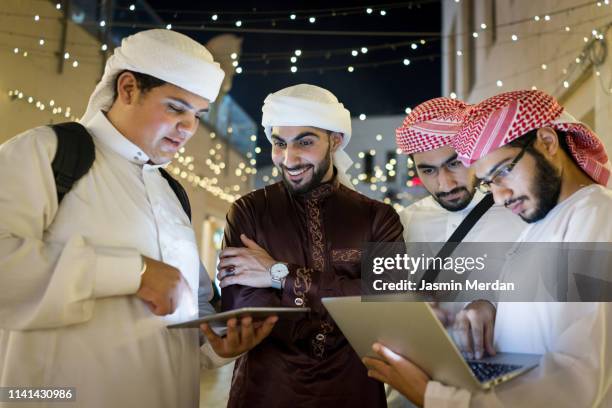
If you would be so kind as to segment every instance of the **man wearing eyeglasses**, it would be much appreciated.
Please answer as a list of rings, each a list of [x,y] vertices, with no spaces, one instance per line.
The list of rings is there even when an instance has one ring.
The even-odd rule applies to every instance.
[[[495,96],[476,105],[452,143],[464,163],[472,165],[483,189],[491,190],[496,202],[504,205],[529,224],[518,239],[515,253],[510,255],[509,263],[515,261],[537,242],[587,242],[612,243],[612,192],[608,188],[612,168],[602,142],[588,127],[578,122],[562,108],[554,98],[540,91],[514,91]],[[518,406],[541,407],[577,407],[612,406],[612,373],[610,369],[612,313],[612,303],[594,302],[569,303],[553,302],[503,302],[498,304],[495,326],[495,345],[498,350],[509,352],[543,354],[539,366],[525,375],[497,387],[494,392],[471,392],[432,381],[426,373],[406,359],[379,344],[372,346],[383,361],[365,359],[370,375],[392,385],[413,401],[428,407],[446,406],[461,407]],[[538,270],[532,267],[508,271],[516,275],[531,276],[533,285],[538,285]]]

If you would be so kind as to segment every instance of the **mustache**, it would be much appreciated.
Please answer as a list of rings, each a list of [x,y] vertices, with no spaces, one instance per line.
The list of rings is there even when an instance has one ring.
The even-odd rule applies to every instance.
[[[311,165],[301,165],[289,168],[281,164],[279,167],[283,170],[292,171],[296,171],[306,169],[312,167]]]
[[[504,201],[504,206],[507,208],[515,203],[520,201],[524,201],[528,199],[526,196],[522,196],[515,198],[511,199],[513,198]]]
[[[448,192],[444,192],[436,193],[436,197],[440,199],[442,199],[448,196],[459,193],[464,192],[469,193],[469,192],[466,187],[457,187]]]

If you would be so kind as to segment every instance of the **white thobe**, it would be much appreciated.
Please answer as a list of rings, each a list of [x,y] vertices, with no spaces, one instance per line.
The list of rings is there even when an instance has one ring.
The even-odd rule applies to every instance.
[[[558,302],[510,303],[498,303],[494,336],[496,349],[503,352],[544,354],[539,366],[526,374],[496,387],[492,391],[474,393],[430,381],[425,394],[425,407],[590,407],[612,407],[612,377],[610,364],[612,353],[612,303],[562,303]],[[519,238],[519,246],[535,242],[612,242],[612,191],[598,185],[592,185],[581,189],[556,206],[545,218],[528,226]],[[513,256],[520,256],[520,246]]]
[[[200,355],[205,366],[214,366],[228,362],[216,355],[207,343],[199,350],[197,329],[167,330],[167,323],[197,317],[197,296],[201,264],[193,229],[176,196],[155,165],[149,165],[147,155],[117,131],[100,111],[86,126],[93,136],[96,158],[91,170],[77,182],[58,207],[55,185],[50,164],[57,148],[57,137],[48,126],[27,131],[0,146],[0,173],[3,179],[0,191],[0,356],[0,386],[55,387],[76,387],[76,407],[198,407]],[[174,314],[164,317],[154,316],[143,301],[135,296],[140,284],[141,254],[177,267],[191,287],[184,293]],[[201,284],[210,294],[210,283],[208,279]]]

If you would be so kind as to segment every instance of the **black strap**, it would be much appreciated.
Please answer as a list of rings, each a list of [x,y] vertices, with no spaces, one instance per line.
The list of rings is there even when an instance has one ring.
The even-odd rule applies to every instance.
[[[58,124],[50,125],[56,134],[58,142],[56,154],[51,164],[56,185],[58,200],[58,205],[64,197],[78,180],[85,175],[92,166],[95,160],[95,146],[92,137],[84,126],[76,122],[68,122]],[[160,173],[167,181],[179,200],[185,212],[191,221],[191,209],[188,197],[186,192],[177,180],[160,167]]]
[[[58,200],[60,204],[65,195],[82,176],[85,175],[92,166],[95,159],[95,147],[91,136],[82,124],[75,122],[69,122],[51,125],[57,136],[58,143],[56,153],[51,165],[56,185]]]
[[[167,181],[172,189],[179,200],[185,212],[191,222],[191,209],[189,200],[188,196],[186,192],[180,183],[176,180],[166,171],[160,167],[159,170],[161,174]]]
[[[444,245],[437,254],[436,258],[444,259],[451,255],[452,253],[478,221],[494,203],[493,194],[487,194],[470,212],[463,220]],[[420,288],[424,282],[434,283],[441,271],[437,268],[430,268],[425,273],[419,284]]]

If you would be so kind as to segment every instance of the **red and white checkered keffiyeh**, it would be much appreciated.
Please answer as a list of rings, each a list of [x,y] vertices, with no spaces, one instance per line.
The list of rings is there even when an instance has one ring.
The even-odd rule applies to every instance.
[[[469,105],[459,100],[443,97],[429,100],[417,106],[404,120],[402,126],[396,129],[396,140],[398,148],[405,154],[411,154],[433,150],[450,144],[452,139],[460,129],[469,110]]]
[[[460,160],[467,166],[497,149],[524,135],[531,130],[548,127],[568,133],[567,143],[574,160],[594,181],[605,186],[608,185],[612,168],[603,144],[593,131],[564,111],[563,107],[551,96],[539,90],[526,90],[506,92],[487,99],[473,106],[468,117],[452,142]]]

